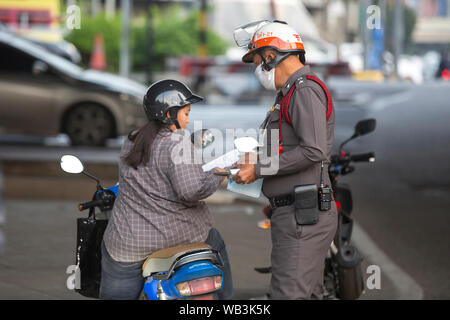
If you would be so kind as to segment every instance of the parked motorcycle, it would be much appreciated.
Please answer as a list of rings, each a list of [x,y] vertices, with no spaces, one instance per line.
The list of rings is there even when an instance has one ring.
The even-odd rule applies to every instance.
[[[196,243],[168,248],[152,253],[145,261],[142,268],[142,275],[146,279],[141,297],[147,300],[172,300],[177,299],[210,300],[217,299],[217,294],[223,285],[223,273],[221,269],[223,262],[218,252],[205,243]],[[78,205],[78,211],[89,210],[89,217],[78,219],[76,263],[80,270],[81,278],[81,287],[75,290],[85,296],[98,298],[101,273],[101,244],[108,220],[119,190],[119,184],[108,188],[102,188],[99,179],[87,172],[82,163],[76,156],[66,155],[61,158],[61,167],[64,172],[76,174],[83,174],[95,180],[98,184],[92,200]]]
[[[338,154],[331,156],[331,162],[328,171],[338,211],[338,225],[336,234],[328,252],[325,262],[324,277],[325,292],[324,299],[334,299],[351,300],[358,299],[363,292],[364,288],[364,284],[361,266],[362,258],[356,247],[349,243],[352,235],[353,223],[352,212],[353,206],[351,190],[347,184],[338,183],[338,176],[348,174],[354,171],[353,162],[375,162],[375,152],[352,155],[349,152],[343,151],[343,147],[350,141],[358,137],[369,133],[375,130],[376,124],[376,119],[360,120],[355,127],[354,134],[340,145]],[[270,229],[270,220],[266,219],[258,223],[259,228]],[[262,273],[271,273],[271,267],[255,268],[256,271]],[[263,213],[268,217],[270,208],[266,207]]]

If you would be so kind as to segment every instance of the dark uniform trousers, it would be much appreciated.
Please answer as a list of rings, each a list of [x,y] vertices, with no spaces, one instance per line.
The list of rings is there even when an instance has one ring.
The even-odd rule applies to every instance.
[[[319,223],[312,225],[298,225],[295,220],[294,209],[293,205],[275,208],[271,218],[272,253],[271,256],[272,267],[271,290],[271,298],[276,300],[283,299],[322,299],[323,295],[323,285],[324,263],[327,253],[337,228],[337,214],[336,210],[332,210],[320,213]]]
[[[293,73],[279,93],[275,102],[276,107],[294,84],[296,87],[289,104],[289,113],[292,125],[288,124],[282,116],[280,120],[279,109],[272,108],[262,126],[266,130],[267,138],[264,149],[255,166],[256,176],[264,178],[262,190],[266,197],[278,197],[293,193],[294,186],[312,184],[320,185],[320,163],[324,161],[324,183],[330,185],[328,166],[334,138],[334,109],[328,120],[326,116],[327,106],[327,98],[322,88],[316,82],[305,79],[305,75],[312,74],[309,67],[305,66]],[[323,295],[323,282],[324,262],[337,228],[337,209],[334,200],[330,211],[319,211],[319,221],[313,225],[297,225],[293,205],[277,207],[273,210],[271,220],[272,252],[271,256],[272,264],[271,299],[321,299]],[[282,143],[283,149],[281,155],[272,155],[274,140],[270,136],[278,132],[281,125],[282,132]],[[274,162],[278,168],[272,169]]]

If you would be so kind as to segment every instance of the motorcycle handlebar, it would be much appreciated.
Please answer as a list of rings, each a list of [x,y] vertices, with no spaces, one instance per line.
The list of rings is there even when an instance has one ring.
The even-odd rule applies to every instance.
[[[353,155],[350,157],[351,161],[358,162],[363,162],[374,161],[375,157],[375,153],[373,152],[368,152],[368,153]]]
[[[81,202],[78,206],[78,210],[81,211],[94,207],[103,205],[103,200],[93,200],[88,202],[82,203]]]

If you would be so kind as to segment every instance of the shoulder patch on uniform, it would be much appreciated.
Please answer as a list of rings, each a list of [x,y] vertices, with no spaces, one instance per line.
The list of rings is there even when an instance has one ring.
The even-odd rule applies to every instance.
[[[306,78],[304,76],[296,80],[296,82],[295,82],[297,90],[300,90],[305,88],[309,88],[316,92],[320,93],[322,90],[319,84],[318,84],[314,81]]]
[[[297,84],[297,85],[301,85],[301,84],[305,83],[306,78],[305,78],[302,76],[300,77],[296,80]]]
[[[295,83],[297,88],[299,89],[307,87],[314,87],[315,82],[313,81],[308,81],[308,79],[306,77],[302,76],[298,78]]]

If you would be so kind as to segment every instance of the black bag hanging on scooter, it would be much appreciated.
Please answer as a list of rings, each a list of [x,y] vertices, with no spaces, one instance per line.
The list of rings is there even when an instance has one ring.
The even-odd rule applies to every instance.
[[[98,298],[99,294],[101,275],[101,244],[103,239],[103,235],[109,220],[103,219],[96,219],[94,207],[90,209],[88,218],[77,218],[77,234],[76,257],[76,264],[79,268],[80,272],[80,280],[79,287],[74,290],[84,296],[92,298]]]

